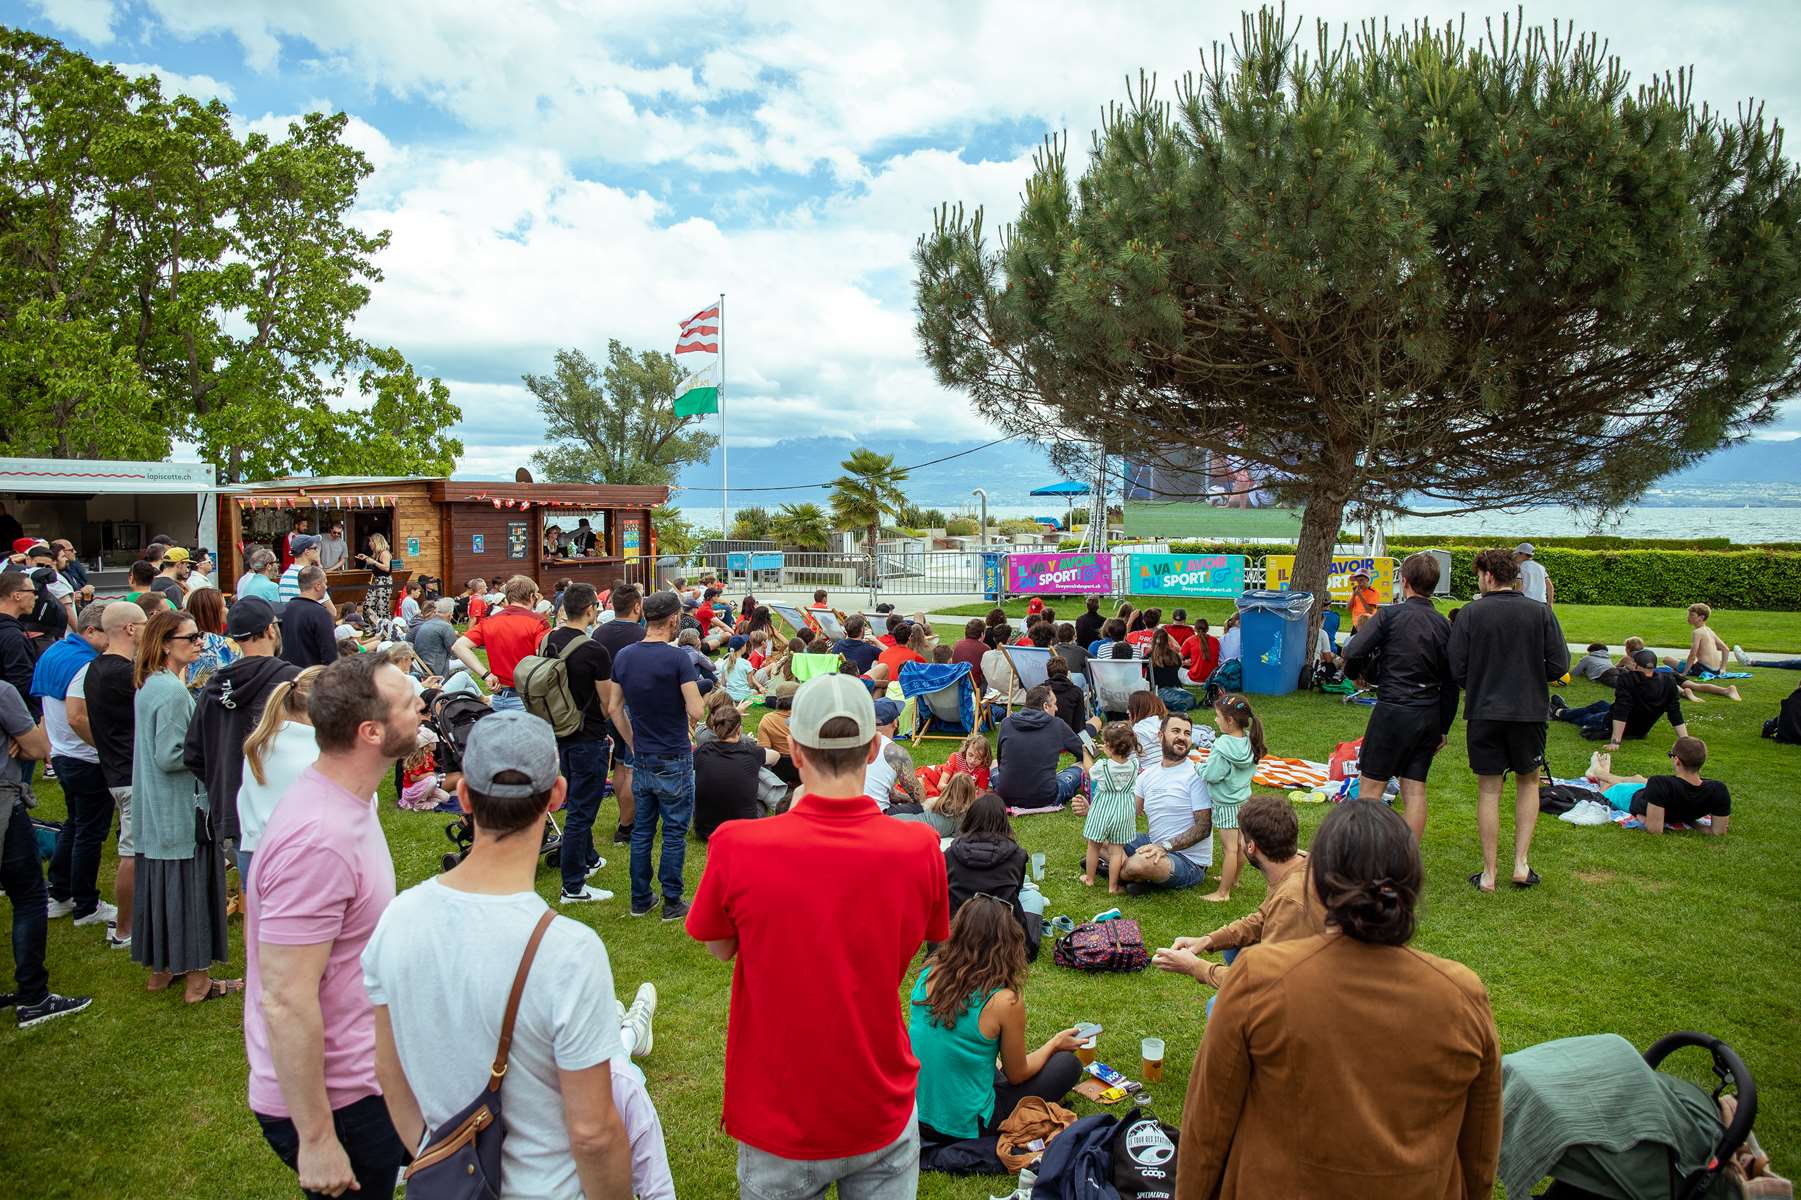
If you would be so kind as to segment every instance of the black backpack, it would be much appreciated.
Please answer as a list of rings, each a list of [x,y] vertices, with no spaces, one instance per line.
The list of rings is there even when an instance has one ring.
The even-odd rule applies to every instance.
[[[52,567],[41,567],[32,571],[29,576],[35,588],[36,599],[32,610],[22,622],[27,628],[44,634],[43,642],[46,646],[63,635],[67,627],[67,615],[60,601],[50,594],[48,587],[59,579],[58,573]]]

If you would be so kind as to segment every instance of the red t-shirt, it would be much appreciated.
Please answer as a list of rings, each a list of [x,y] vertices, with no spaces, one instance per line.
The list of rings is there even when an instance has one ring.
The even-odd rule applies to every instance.
[[[1148,646],[1155,636],[1155,629],[1141,629],[1129,633],[1125,639],[1128,644],[1134,646]]]
[[[696,609],[695,615],[703,636],[709,631],[715,619],[715,611],[711,603],[704,603]]]
[[[685,928],[701,942],[737,938],[725,1059],[723,1128],[731,1137],[773,1155],[796,1160],[823,1160],[867,1154],[898,1140],[913,1116],[919,1065],[911,1050],[898,990],[922,942],[949,938],[948,887],[937,835],[929,826],[886,818],[868,797],[832,800],[807,793],[785,814],[756,821],[727,822],[714,833]]]
[[[891,648],[895,647],[896,643],[892,634],[885,633],[878,636],[876,640],[885,647]]]
[[[1210,634],[1204,635],[1197,633],[1181,645],[1180,650],[1187,660],[1190,678],[1198,683],[1203,682],[1218,666],[1219,647],[1217,638]]]
[[[924,662],[929,661],[907,647],[903,646],[891,646],[879,655],[877,661],[887,665],[890,681],[897,681],[902,665],[909,662]]]
[[[525,657],[534,654],[548,627],[544,619],[533,611],[505,605],[465,634],[473,645],[487,649],[489,666],[501,686],[510,688],[514,685],[513,673],[518,663]]]
[[[471,623],[479,621],[487,614],[488,606],[485,597],[478,595],[470,597],[468,608],[468,618]]]
[[[1163,626],[1168,632],[1173,646],[1179,651],[1193,635],[1195,631],[1193,627],[1185,624],[1168,623]]]

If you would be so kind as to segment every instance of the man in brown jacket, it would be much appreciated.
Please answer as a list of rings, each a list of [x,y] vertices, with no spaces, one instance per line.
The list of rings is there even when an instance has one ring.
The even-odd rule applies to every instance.
[[[1157,951],[1152,961],[1162,970],[1185,974],[1216,989],[1223,984],[1231,961],[1239,949],[1263,942],[1275,943],[1325,932],[1324,910],[1311,884],[1306,853],[1298,851],[1298,820],[1291,803],[1284,797],[1257,794],[1244,803],[1238,817],[1249,861],[1267,879],[1266,899],[1257,910],[1205,936],[1176,938],[1171,947]],[[1210,951],[1226,951],[1226,961],[1218,964],[1199,957]]]

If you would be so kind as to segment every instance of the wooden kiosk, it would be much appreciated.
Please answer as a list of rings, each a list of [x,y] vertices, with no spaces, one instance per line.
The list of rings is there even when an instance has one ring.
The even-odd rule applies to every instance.
[[[244,551],[251,545],[272,546],[304,517],[315,535],[341,520],[348,545],[346,569],[328,573],[333,600],[359,603],[365,598],[370,574],[359,568],[354,555],[368,551],[371,536],[383,535],[393,555],[396,597],[409,577],[440,579],[443,594],[458,595],[470,579],[530,575],[549,593],[557,580],[566,578],[606,589],[621,578],[642,584],[650,575],[656,549],[651,510],[668,499],[667,487],[548,483],[467,481],[434,477],[295,478],[229,487],[220,505],[220,587],[232,591],[244,569]],[[569,536],[585,518],[593,540]],[[546,538],[554,526],[561,535]]]

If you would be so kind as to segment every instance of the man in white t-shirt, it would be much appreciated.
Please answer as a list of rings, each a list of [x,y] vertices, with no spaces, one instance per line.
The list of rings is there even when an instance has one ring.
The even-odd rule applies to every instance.
[[[1172,713],[1164,718],[1160,731],[1161,761],[1140,771],[1133,788],[1139,812],[1146,818],[1149,833],[1126,844],[1129,856],[1120,873],[1129,891],[1135,894],[1151,889],[1185,889],[1201,883],[1212,860],[1211,800],[1208,789],[1188,755],[1192,740],[1192,723],[1186,713]],[[1086,799],[1079,796],[1073,809],[1079,814],[1086,812]]]
[[[377,1071],[390,1113],[404,1143],[418,1151],[427,1136],[468,1105],[489,1078],[514,977],[530,939],[549,909],[533,885],[545,814],[561,806],[567,793],[550,724],[520,710],[501,710],[479,721],[470,732],[457,798],[473,819],[476,840],[460,865],[405,892],[385,912],[362,957],[365,986],[376,1009]],[[625,1053],[607,950],[591,927],[554,916],[543,933],[521,994],[502,1096],[507,1133],[502,1160],[507,1194],[568,1200],[633,1194],[632,1145],[614,1099],[611,1061]],[[649,1013],[641,1004],[628,1020],[635,1043],[649,1048]]]
[[[1514,557],[1519,566],[1519,590],[1530,598],[1546,604],[1555,604],[1555,588],[1545,568],[1535,560],[1535,547],[1530,543],[1521,543],[1515,548]]]
[[[923,796],[910,753],[894,739],[902,706],[893,700],[882,699],[874,702],[880,751],[866,768],[864,790],[884,812],[895,802],[923,802]]]

